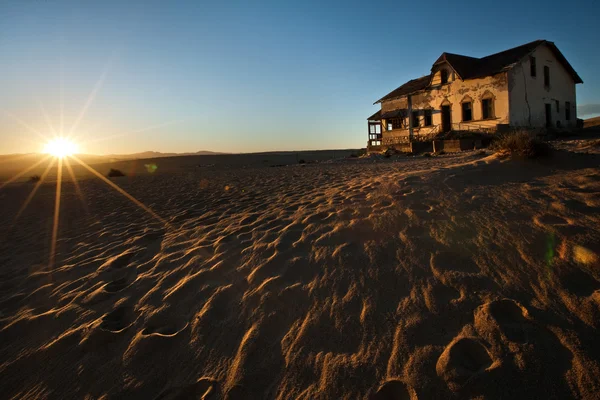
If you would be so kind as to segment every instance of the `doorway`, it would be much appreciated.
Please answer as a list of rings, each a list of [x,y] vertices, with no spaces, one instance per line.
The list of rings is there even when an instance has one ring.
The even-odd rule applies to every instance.
[[[441,108],[442,130],[442,132],[449,132],[451,129],[451,107],[448,105],[442,105]]]
[[[546,127],[548,128],[552,127],[552,119],[551,115],[552,109],[551,104],[545,104],[545,113]]]

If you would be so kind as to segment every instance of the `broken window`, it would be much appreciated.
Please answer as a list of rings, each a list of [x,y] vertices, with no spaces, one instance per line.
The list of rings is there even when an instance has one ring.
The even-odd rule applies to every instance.
[[[557,100],[555,100],[556,110],[557,113],[560,112],[559,107],[559,101]]]
[[[424,126],[432,126],[432,111],[431,109],[428,109],[424,110]]]
[[[420,126],[419,115],[418,111],[413,111],[411,115],[411,123],[412,127],[418,127]]]
[[[571,112],[571,107],[570,102],[565,102],[565,118],[568,122],[570,120]]]
[[[440,72],[441,74],[441,83],[444,84],[448,83],[448,71],[446,69],[442,69]]]
[[[548,66],[544,66],[544,85],[545,87],[549,87],[550,85],[550,73],[549,68]]]
[[[494,118],[493,99],[491,98],[484,98],[486,99],[482,99],[482,119],[490,119]]]
[[[462,105],[462,121],[471,121],[472,119],[472,104],[469,100],[469,102],[463,102]]]
[[[537,71],[536,62],[536,58],[532,56],[530,58],[530,73],[531,77],[536,77]]]

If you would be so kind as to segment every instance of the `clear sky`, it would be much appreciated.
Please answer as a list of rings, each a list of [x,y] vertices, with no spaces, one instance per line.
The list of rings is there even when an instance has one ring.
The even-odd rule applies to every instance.
[[[74,132],[84,144],[82,151],[95,154],[126,153],[150,150],[176,152],[206,150],[234,152],[365,147],[367,138],[366,118],[378,108],[371,103],[408,80],[428,73],[435,59],[444,51],[480,57],[538,39],[553,40],[586,83],[576,86],[581,118],[600,114],[600,31],[598,20],[600,5],[599,1],[441,1],[419,2],[383,1],[253,1],[51,0],[4,0],[0,2],[0,153],[40,151],[44,143],[33,131],[52,136],[52,131]]]

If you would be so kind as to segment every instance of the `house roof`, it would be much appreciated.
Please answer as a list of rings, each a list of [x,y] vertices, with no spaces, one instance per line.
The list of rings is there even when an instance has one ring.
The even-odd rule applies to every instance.
[[[367,120],[372,121],[380,121],[381,119],[381,110],[378,110],[378,111],[369,117],[368,116]]]
[[[431,79],[431,75],[427,75],[420,78],[414,79],[407,82],[385,96],[373,104],[376,104],[385,100],[402,97],[403,96],[424,89],[428,86]]]
[[[547,45],[557,59],[569,73],[572,77],[575,83],[583,83],[582,80],[553,42],[542,40],[538,40],[494,54],[481,58],[477,58],[445,52],[435,61],[432,67],[433,72],[437,65],[442,63],[447,62],[463,80],[483,77],[493,75],[508,70],[539,46],[543,44]],[[376,102],[377,103],[410,94],[426,88],[429,84],[432,74],[408,82],[388,94]]]

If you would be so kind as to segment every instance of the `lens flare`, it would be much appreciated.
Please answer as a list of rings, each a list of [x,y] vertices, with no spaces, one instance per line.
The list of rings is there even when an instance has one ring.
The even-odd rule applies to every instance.
[[[49,141],[45,146],[43,152],[51,155],[57,158],[63,158],[67,156],[71,156],[77,152],[77,147],[75,143],[65,138],[61,137],[57,137]]]

